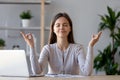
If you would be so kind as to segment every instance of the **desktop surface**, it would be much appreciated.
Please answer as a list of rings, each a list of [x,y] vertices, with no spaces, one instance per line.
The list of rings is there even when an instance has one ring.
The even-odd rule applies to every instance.
[[[28,78],[22,77],[0,77],[0,80],[120,80],[120,76],[118,75],[110,75],[108,76],[90,76],[76,77],[72,77],[68,78],[62,77],[45,77],[47,76],[43,77],[32,77]]]

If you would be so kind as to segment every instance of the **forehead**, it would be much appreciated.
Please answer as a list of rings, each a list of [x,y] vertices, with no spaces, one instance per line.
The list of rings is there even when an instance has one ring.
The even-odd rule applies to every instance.
[[[57,23],[69,23],[67,19],[64,17],[60,17],[55,21],[55,25]]]

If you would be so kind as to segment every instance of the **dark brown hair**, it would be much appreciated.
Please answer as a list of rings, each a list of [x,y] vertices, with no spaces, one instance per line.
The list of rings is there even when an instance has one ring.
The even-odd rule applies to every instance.
[[[57,42],[57,38],[55,32],[54,34],[53,28],[55,23],[58,18],[63,17],[67,19],[71,28],[71,30],[69,34],[68,35],[68,42],[71,43],[76,43],[74,42],[73,33],[73,27],[72,29],[73,26],[72,21],[67,13],[58,13],[53,19],[50,26],[50,32],[48,44],[52,44]]]

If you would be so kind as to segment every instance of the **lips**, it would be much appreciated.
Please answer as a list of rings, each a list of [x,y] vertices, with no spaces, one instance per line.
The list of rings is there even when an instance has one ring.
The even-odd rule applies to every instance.
[[[65,33],[67,31],[61,31],[59,32]]]

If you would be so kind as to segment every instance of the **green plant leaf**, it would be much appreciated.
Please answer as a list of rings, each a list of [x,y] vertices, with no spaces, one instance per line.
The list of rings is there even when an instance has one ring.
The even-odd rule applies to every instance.
[[[118,12],[114,11],[113,9],[108,6],[107,7],[108,14],[100,15],[99,14],[101,21],[99,25],[98,31],[104,30],[107,29],[110,31],[110,35],[109,36],[111,39],[112,40],[111,43],[102,50],[98,50],[99,54],[95,57],[94,62],[94,67],[96,71],[104,70],[105,71],[107,75],[111,75],[120,74],[120,70],[118,70],[118,66],[120,66],[116,63],[115,63],[114,59],[115,61],[114,56],[115,54],[119,53],[120,56],[120,50],[117,48],[120,47],[120,30],[118,22],[119,23],[120,23],[120,19],[119,21],[120,15],[120,11]]]
[[[5,46],[5,42],[1,37],[0,39],[0,47],[4,47]]]
[[[30,10],[26,10],[28,11],[24,11],[20,14],[20,18],[23,19],[31,19],[33,17]]]

